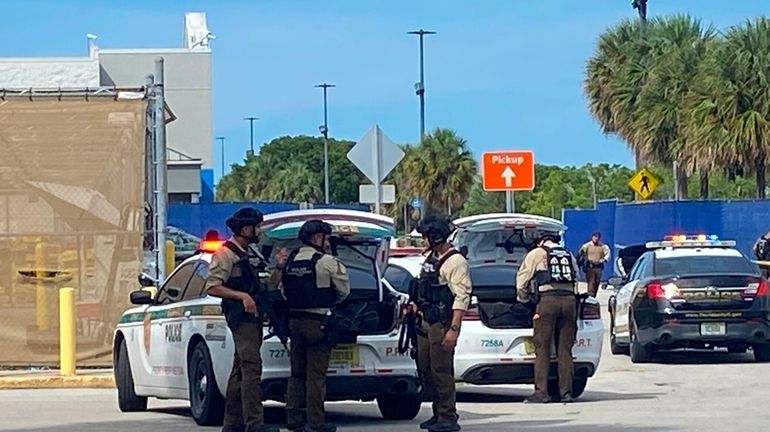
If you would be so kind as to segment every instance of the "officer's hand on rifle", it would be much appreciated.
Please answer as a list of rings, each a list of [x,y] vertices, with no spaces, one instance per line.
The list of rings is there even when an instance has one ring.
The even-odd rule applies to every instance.
[[[257,312],[257,308],[256,303],[252,297],[246,293],[242,293],[241,298],[242,301],[246,312],[251,314],[255,316]]]
[[[281,248],[276,254],[276,260],[277,266],[280,270],[281,269],[285,266],[288,259],[289,253],[287,249],[285,248]]]

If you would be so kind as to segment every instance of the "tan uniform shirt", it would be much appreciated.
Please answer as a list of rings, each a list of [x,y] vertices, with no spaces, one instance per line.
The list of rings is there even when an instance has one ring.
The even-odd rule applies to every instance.
[[[469,271],[469,267],[466,258],[458,253],[448,258],[442,265],[439,271],[439,284],[447,284],[454,297],[452,309],[466,311],[470,304],[470,299],[472,291],[472,286]],[[447,253],[453,249],[450,249]]]
[[[599,264],[609,262],[611,255],[610,249],[606,244],[600,243],[597,245],[594,244],[592,240],[583,245],[580,249],[581,252],[585,253],[588,261],[594,264]]]
[[[548,270],[547,258],[548,254],[546,250],[538,246],[527,254],[517,272],[516,281],[517,297],[520,302],[526,302],[530,301],[533,294],[531,283],[535,276],[536,272]],[[556,290],[562,290],[574,292],[575,288],[574,284],[566,283],[561,284],[549,284],[539,285],[540,293]],[[553,248],[560,246],[550,241],[546,241],[545,246]],[[577,264],[575,258],[572,256],[572,264],[577,276]]]
[[[342,262],[332,255],[324,254],[316,264],[316,283],[318,288],[327,288],[333,284],[337,295],[337,305],[346,299],[350,292],[350,284],[347,270],[345,266]],[[318,250],[308,246],[303,246],[297,254],[294,260],[309,260]],[[321,314],[326,314],[330,310],[327,308],[313,308],[311,309],[296,309],[306,312]]]
[[[234,270],[239,273],[240,269],[233,267],[240,259],[236,253],[223,245],[212,255],[206,286],[207,290],[214,286],[226,286],[226,281],[232,276],[238,277],[240,274],[232,274]],[[255,250],[249,251],[252,256],[249,260],[254,270],[254,274],[257,275],[257,268],[265,259]],[[242,252],[248,253],[231,237],[229,241],[236,245]],[[268,290],[278,288],[268,286]]]

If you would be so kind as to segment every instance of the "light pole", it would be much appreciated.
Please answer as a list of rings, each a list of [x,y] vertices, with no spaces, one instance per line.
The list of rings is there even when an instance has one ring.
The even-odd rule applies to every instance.
[[[647,0],[633,0],[632,3],[633,8],[638,10],[639,16],[643,24],[646,24],[647,18]]]
[[[419,39],[420,71],[420,81],[414,85],[416,93],[420,98],[420,144],[423,142],[425,125],[425,94],[424,71],[424,46],[423,39],[424,35],[430,35],[435,34],[437,32],[421,30],[408,32],[406,34],[419,35]]]
[[[323,88],[324,116],[324,121],[323,125],[319,126],[319,130],[322,134],[324,138],[324,175],[325,197],[325,204],[329,204],[330,200],[330,195],[329,191],[330,187],[329,182],[328,153],[328,129],[327,106],[327,88],[337,87],[332,84],[325,83],[314,86],[317,88]]]
[[[220,136],[215,138],[220,141],[221,149],[221,162],[222,172],[221,176],[224,177],[225,175],[225,137]]]
[[[254,140],[253,127],[253,123],[255,120],[259,120],[259,118],[255,117],[245,117],[244,120],[248,120],[250,123],[250,152],[246,154],[248,155],[246,156],[253,156],[254,154]]]

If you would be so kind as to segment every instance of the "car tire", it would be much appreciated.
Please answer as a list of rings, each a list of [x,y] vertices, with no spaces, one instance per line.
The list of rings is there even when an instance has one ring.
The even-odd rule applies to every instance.
[[[613,355],[627,355],[629,350],[629,346],[622,346],[617,343],[616,338],[616,333],[615,324],[614,313],[611,313],[610,316],[611,320],[610,325],[610,350]]]
[[[420,411],[422,399],[421,393],[414,393],[410,394],[395,394],[381,395],[377,397],[377,404],[382,417],[387,420],[411,420],[415,418]]]
[[[136,396],[135,389],[131,368],[130,361],[125,340],[122,340],[118,352],[118,360],[116,366],[115,377],[118,394],[118,401],[119,409],[123,412],[139,412],[147,410],[147,397]]]
[[[756,362],[770,362],[770,344],[759,344],[753,346],[754,357]]]
[[[643,345],[638,341],[635,329],[635,323],[630,319],[629,325],[630,337],[629,352],[632,363],[646,363],[651,361],[653,352],[651,347]]]
[[[188,383],[190,404],[192,415],[197,424],[203,426],[217,426],[222,424],[225,410],[225,399],[218,388],[209,351],[205,343],[199,342],[193,349],[188,362]]]
[[[574,378],[571,393],[572,397],[576,399],[582,395],[587,385],[587,378]],[[559,386],[558,378],[553,379],[548,379],[548,393],[552,400],[559,400],[561,397]]]

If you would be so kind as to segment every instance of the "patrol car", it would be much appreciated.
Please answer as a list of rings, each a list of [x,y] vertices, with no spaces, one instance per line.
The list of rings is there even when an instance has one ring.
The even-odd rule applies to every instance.
[[[472,305],[464,316],[455,356],[455,377],[457,381],[477,385],[502,384],[534,384],[534,350],[531,314],[527,308],[517,302],[515,280],[518,267],[534,241],[544,232],[561,233],[567,229],[559,220],[524,214],[485,214],[455,220],[454,224],[457,228],[450,238],[453,243],[468,259],[473,287]],[[599,303],[593,297],[580,302],[577,337],[573,350],[575,365],[573,396],[577,397],[583,393],[588,380],[598,369],[603,343],[603,325],[601,320]],[[384,277],[398,290],[406,292],[412,279],[418,277],[425,257],[420,256],[390,258]],[[553,362],[549,382],[549,392],[555,397],[559,396],[556,364]]]
[[[612,354],[629,354],[633,363],[649,362],[657,351],[685,348],[710,349],[724,346],[732,353],[745,353],[750,346],[756,360],[763,362],[770,361],[770,291],[757,266],[735,248],[735,241],[721,241],[716,235],[668,236],[662,241],[648,242],[642,248],[636,244],[627,255],[626,265],[633,264],[625,276],[611,278],[610,283],[620,289],[610,298],[609,307],[611,316],[610,341]]]
[[[178,266],[158,289],[146,288],[132,293],[131,301],[139,306],[124,312],[114,334],[114,367],[120,409],[124,411],[146,410],[148,397],[189,400],[193,417],[199,425],[216,425],[222,422],[226,387],[233,360],[233,339],[221,311],[221,300],[207,295],[204,288],[212,253],[224,242],[203,242],[200,252]],[[407,356],[398,354],[397,332],[400,307],[407,298],[381,279],[381,270],[387,263],[389,242],[394,230],[392,218],[357,211],[335,210],[301,210],[266,215],[259,250],[271,262],[262,277],[266,277],[275,265],[274,254],[283,247],[291,249],[298,247],[297,233],[304,221],[315,218],[325,220],[333,226],[331,241],[336,256],[346,264],[351,284],[351,295],[337,309],[345,319],[353,323],[359,332],[356,344],[337,346],[332,353],[327,382],[327,400],[376,400],[382,415],[388,419],[413,419],[421,407],[415,362]],[[262,347],[263,370],[262,383],[264,400],[284,401],[290,369],[289,352],[276,337],[268,335]]]

